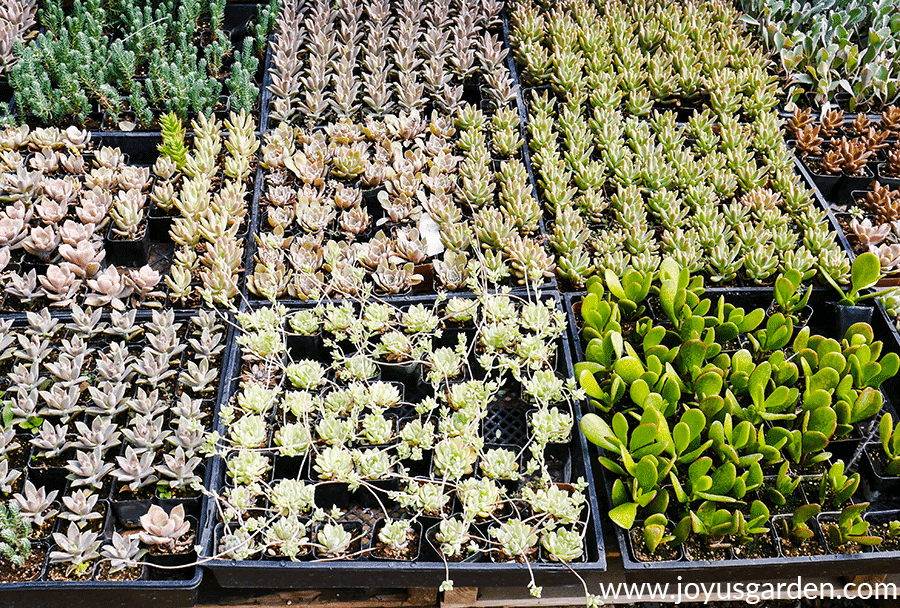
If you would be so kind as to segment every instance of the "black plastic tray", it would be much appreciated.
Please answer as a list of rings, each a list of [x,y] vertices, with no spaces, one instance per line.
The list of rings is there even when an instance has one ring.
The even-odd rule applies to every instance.
[[[209,560],[204,565],[224,588],[369,588],[374,580],[389,580],[392,587],[438,587],[446,578],[444,564],[440,561],[392,562],[368,559],[322,562],[298,561],[274,561],[257,559],[244,561],[226,560]],[[582,576],[606,571],[606,560],[596,488],[590,479],[586,440],[576,427],[581,413],[577,413],[569,450],[573,480],[583,475],[588,481],[586,497],[589,510],[585,543],[586,561],[568,565]],[[526,564],[481,562],[471,563],[450,563],[450,578],[456,586],[496,587],[501,586],[524,586],[532,579]],[[530,564],[537,584],[577,584],[577,580],[566,565],[537,562]],[[557,364],[558,370],[571,377],[573,371],[568,342],[564,333],[559,342]],[[235,339],[231,361],[231,374],[225,385],[237,385],[235,376],[240,364],[239,348]],[[434,303],[436,298],[424,296],[388,299],[393,305]],[[223,460],[217,456],[212,490],[219,489],[224,478]],[[378,517],[363,510],[354,512],[354,519],[368,525]],[[203,556],[213,555],[215,538],[212,534]],[[560,306],[562,301],[556,293],[551,292],[544,297],[553,297]],[[294,303],[297,308],[310,305]]]
[[[627,532],[616,526],[611,526],[614,530],[628,582],[711,582],[727,580],[793,579],[798,576],[819,577],[834,577],[880,573],[900,573],[900,551],[890,552],[873,551],[846,555],[840,554],[752,559],[730,559],[715,561],[690,561],[683,558],[679,561],[645,562],[635,560],[630,551],[630,539],[626,537]],[[759,307],[765,308],[772,302],[771,289],[759,288],[754,290],[728,289],[707,289],[704,296],[716,302],[720,296],[725,296],[727,301],[746,310]],[[826,302],[833,301],[832,292],[816,289],[809,299],[814,311],[809,323],[815,332],[820,327],[825,335],[833,323],[827,311]],[[573,304],[580,302],[586,292],[566,294],[565,301],[576,360],[584,360],[580,329],[583,325],[573,309]],[[900,352],[900,343],[886,325],[886,318],[876,305],[871,322],[876,338],[884,343],[883,352]],[[603,450],[591,444],[589,449],[595,484],[603,486],[605,496],[604,519],[611,503],[610,495],[613,478],[596,460]],[[885,409],[894,410],[890,399],[900,394],[900,379],[895,377],[883,383],[882,390],[885,395]],[[866,440],[862,439],[848,466],[859,469],[861,453]],[[867,498],[859,490],[853,499],[858,502]],[[868,512],[877,512],[878,505],[873,503]],[[583,406],[587,412],[592,408],[585,402]]]
[[[188,608],[196,604],[204,570],[198,566],[194,566],[189,569],[190,574],[182,579],[158,580],[143,580],[124,582],[93,581],[71,582],[40,581],[16,583],[0,583],[0,606],[7,608],[57,608],[64,603],[68,608],[94,608],[98,606],[130,608]],[[225,395],[224,375],[230,362],[231,350],[230,346],[234,334],[233,323],[229,322],[226,332],[226,348],[222,361],[223,372],[216,394],[211,428],[217,428],[219,406]],[[201,496],[197,533],[197,545],[206,546],[212,533],[210,503],[208,496]],[[215,459],[207,459],[203,485],[209,488],[214,472]],[[176,322],[189,323],[190,312],[176,313]],[[16,320],[14,326],[25,323],[25,315],[2,315],[7,319],[12,318]],[[151,317],[150,311],[138,311],[137,322],[148,321]],[[53,314],[64,319],[72,319],[67,312]],[[110,314],[104,313],[101,320],[107,321]],[[116,517],[110,512],[107,517],[112,518]],[[65,600],[61,599],[63,594],[67,594]]]

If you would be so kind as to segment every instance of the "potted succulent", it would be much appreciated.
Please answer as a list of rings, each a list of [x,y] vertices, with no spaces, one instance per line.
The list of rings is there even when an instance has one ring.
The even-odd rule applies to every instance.
[[[422,538],[420,523],[403,520],[390,520],[386,519],[374,525],[373,538],[370,545],[369,555],[377,559],[412,561],[418,557]]]

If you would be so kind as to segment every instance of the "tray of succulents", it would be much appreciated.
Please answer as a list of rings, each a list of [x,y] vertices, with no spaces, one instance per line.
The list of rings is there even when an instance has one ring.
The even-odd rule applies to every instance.
[[[514,77],[510,71],[500,16],[503,2],[455,3],[419,14],[400,2],[317,2],[284,4],[271,45],[270,105],[263,145],[264,187],[250,243],[253,259],[248,271],[248,297],[254,300],[305,300],[357,292],[370,286],[384,296],[431,294],[441,291],[464,293],[483,288],[524,290],[555,289],[553,254],[545,237],[544,222],[525,154]],[[438,39],[421,46],[422,57],[417,57],[418,40],[444,30],[453,32],[452,43]],[[337,38],[336,60],[328,43]],[[395,66],[401,66],[402,76],[394,83]],[[323,67],[328,65],[329,79],[320,78]]]
[[[586,479],[586,443],[576,429],[579,392],[571,373],[563,312],[554,293],[530,300],[523,296],[487,293],[482,296],[324,301],[304,305],[247,307],[239,316],[228,402],[220,411],[219,458],[214,483],[216,522],[207,566],[225,587],[369,587],[373,576],[389,576],[392,584],[403,587],[528,585],[536,595],[541,584],[577,584],[583,574],[606,570],[594,488]]]
[[[194,309],[200,306],[227,306],[241,294],[248,231],[253,215],[259,141],[255,134],[256,123],[245,113],[231,114],[225,119],[194,119],[190,136],[175,114],[165,115],[162,134],[97,135],[72,127],[66,130],[13,128],[0,131],[0,146],[5,150],[0,169],[11,174],[28,165],[29,180],[5,180],[3,194],[14,202],[3,208],[3,242],[19,245],[0,249],[2,300],[0,311],[11,312],[69,307],[74,302],[95,307],[110,307]],[[17,198],[35,186],[44,194],[30,209]]]
[[[262,89],[268,59],[267,42],[277,19],[279,1],[271,0],[264,5],[227,3],[215,0],[177,1],[155,7],[145,7],[141,0],[124,0],[113,7],[100,6],[92,0],[75,0],[69,3],[54,2],[38,15],[41,29],[33,43],[26,45],[9,71],[9,84],[14,91],[12,109],[19,123],[39,128],[66,125],[127,137],[135,133],[159,132],[163,127],[163,118],[169,111],[188,119],[200,116],[226,118],[229,112],[246,112],[259,123],[266,95]]]
[[[46,310],[0,321],[0,377],[5,395],[0,436],[0,524],[3,528],[0,558],[0,606],[59,606],[61,594],[71,592],[65,604],[77,606],[189,606],[195,603],[203,572],[197,565],[198,547],[208,543],[208,499],[203,492],[214,470],[204,445],[213,426],[231,324],[217,312],[175,313],[171,311],[112,311],[107,314],[73,305],[71,313],[55,317]]]
[[[571,294],[566,302],[575,345],[575,376],[589,397],[581,429],[594,446],[590,461],[609,502],[603,507],[614,525],[627,577],[636,581],[670,579],[714,580],[900,572],[900,525],[898,507],[900,428],[888,396],[896,395],[900,347],[887,327],[886,318],[860,290],[878,281],[878,262],[871,253],[854,261],[852,288],[837,302],[834,292],[804,288],[796,271],[778,277],[772,291],[703,290],[701,278],[692,278],[671,260],[665,260],[656,279],[634,271],[589,283],[587,293]]]

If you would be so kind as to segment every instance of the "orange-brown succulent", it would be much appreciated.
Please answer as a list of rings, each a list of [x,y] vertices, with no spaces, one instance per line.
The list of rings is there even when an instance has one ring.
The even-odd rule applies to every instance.
[[[893,148],[887,151],[887,159],[882,169],[882,173],[890,177],[900,177],[900,145],[895,145]]]
[[[858,113],[851,124],[850,129],[851,132],[856,135],[861,135],[867,132],[871,125],[871,123],[868,117],[865,113]]]
[[[830,138],[834,137],[842,130],[844,119],[844,112],[839,109],[830,109],[823,112],[820,118],[821,132],[824,137]]]
[[[842,172],[842,155],[836,150],[832,149],[825,151],[820,164],[821,173],[832,175],[839,174]]]
[[[900,219],[900,190],[891,190],[887,185],[883,186],[875,184],[872,190],[867,193],[864,199],[859,201],[859,205],[867,212],[880,222],[894,222]]]
[[[802,156],[813,155],[820,155],[822,152],[821,146],[823,142],[823,138],[819,136],[821,126],[809,124],[798,130],[796,134],[796,142],[795,146],[797,150]]]
[[[875,152],[887,148],[888,146],[887,138],[891,135],[891,132],[886,130],[880,130],[870,127],[866,133],[861,136],[868,150]]]
[[[844,173],[848,175],[854,176],[863,174],[867,163],[870,158],[874,153],[872,150],[867,149],[865,142],[860,139],[848,140],[845,136],[833,142],[833,149],[837,151],[841,157],[841,168]]]
[[[812,124],[814,120],[811,114],[811,110],[808,108],[802,110],[796,108],[792,117],[787,120],[786,127],[787,132],[795,137],[796,137],[799,131],[805,127]]]
[[[888,106],[882,111],[881,120],[881,126],[885,131],[900,132],[900,106]]]

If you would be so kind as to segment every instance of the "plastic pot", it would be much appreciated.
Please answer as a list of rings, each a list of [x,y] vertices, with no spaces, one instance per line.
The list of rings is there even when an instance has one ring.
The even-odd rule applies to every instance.
[[[822,157],[807,157],[799,156],[800,160],[806,168],[812,178],[815,185],[825,199],[831,201],[832,199],[831,194],[835,187],[842,177],[841,175],[835,175],[819,173],[809,162],[811,160],[820,161]]]
[[[355,521],[348,522],[336,522],[352,535],[353,539],[347,551],[350,554],[357,553],[367,545],[363,536],[363,526],[361,522]],[[318,546],[314,546],[313,552],[316,559],[334,559],[338,556],[330,556],[324,553]],[[324,524],[318,524],[314,529],[311,538],[314,543],[318,544],[318,533],[324,526]],[[358,555],[351,557],[341,557],[338,559],[353,560],[358,560],[362,558]]]
[[[325,346],[322,331],[314,335],[301,335],[288,332],[286,338],[286,343],[290,357],[295,361],[306,359],[311,359],[326,364],[331,362],[331,354]]]
[[[885,174],[885,168],[886,162],[878,163],[876,172],[877,180],[880,185],[885,185],[895,189],[900,187],[900,177],[894,177]]]
[[[172,215],[172,210],[166,210],[153,203],[148,214],[148,227],[151,241],[166,243],[172,242],[170,230],[174,220],[181,215]]]
[[[836,338],[840,340],[843,338],[849,328],[856,323],[870,323],[872,318],[873,308],[866,306],[852,306],[842,305],[838,303],[829,302],[828,306],[833,310],[834,314],[836,333]]]
[[[837,524],[841,512],[833,511],[835,512],[823,512],[818,515],[816,519],[822,532],[823,541],[827,552],[834,555],[853,555],[872,552],[872,548],[868,546],[857,545],[853,548],[853,543],[847,543],[851,547],[846,547],[847,551],[841,551],[841,547],[832,547],[828,539],[827,526]]]
[[[846,204],[850,199],[850,193],[855,190],[866,190],[875,176],[866,166],[864,170],[864,175],[856,176],[851,176],[843,174],[833,175],[821,173],[807,162],[811,159],[820,159],[820,157],[801,157],[801,161],[807,168],[816,186],[820,191],[823,197],[830,202],[840,205]]]
[[[382,380],[402,383],[406,388],[413,389],[417,387],[423,380],[423,363],[418,361],[403,363],[395,363],[379,362],[378,366],[380,370]]]
[[[431,554],[434,560],[441,560],[442,553],[440,549],[441,543],[436,540],[435,536],[439,531],[439,524],[434,524],[426,530],[425,535],[427,546],[427,552]],[[463,559],[452,563],[472,563],[479,562],[484,560],[485,554],[479,551]]]
[[[328,510],[335,506],[341,509],[346,509],[350,503],[350,493],[348,483],[323,481],[316,484],[314,498],[316,506]]]
[[[272,477],[273,481],[285,479],[308,479],[310,474],[308,454],[301,456],[288,456],[276,455],[274,460]]]
[[[153,503],[153,499],[146,499],[144,500],[133,500],[115,501],[111,503],[112,511],[120,525],[125,528],[136,528],[140,527],[140,517],[147,513]]]
[[[149,552],[145,555],[145,560],[153,566],[159,566],[165,568],[177,568],[191,565],[197,561],[198,556],[194,547],[198,544],[201,534],[197,520],[194,516],[189,516],[185,519],[190,522],[190,533],[195,533],[195,541],[189,550],[182,553],[174,553],[170,554]]]
[[[406,468],[409,475],[413,477],[427,477],[430,473],[433,454],[433,449],[422,450],[422,458],[418,460],[406,459],[401,459],[401,465]],[[402,420],[400,426],[402,429]]]
[[[105,239],[105,247],[108,261],[112,264],[119,266],[143,266],[147,264],[149,259],[150,237],[147,219],[142,222],[140,230],[142,235],[140,238],[131,240],[117,238],[111,225]]]
[[[875,174],[866,166],[864,169],[865,174],[860,176],[855,176],[841,175],[842,179],[837,183],[832,191],[830,200],[837,204],[842,205],[849,202],[851,192],[858,190],[866,190],[875,178]]]
[[[422,523],[415,521],[410,522],[412,528],[417,536],[415,547],[411,553],[411,557],[405,558],[395,558],[376,555],[375,550],[381,546],[378,539],[378,534],[384,526],[386,521],[383,517],[375,523],[368,547],[369,550],[368,555],[373,560],[393,562],[412,562],[417,560],[421,554],[422,542]]]
[[[389,508],[397,502],[389,498],[388,492],[397,490],[399,486],[397,479],[380,479],[378,480],[366,480],[366,486],[361,486],[354,494],[356,501],[360,507],[380,510],[382,507]]]
[[[881,458],[880,458],[882,447],[880,443],[873,442],[866,445],[864,450],[868,468],[870,475],[868,479],[869,484],[873,490],[885,495],[895,496],[900,488],[900,476],[893,476],[887,475],[883,467]]]

